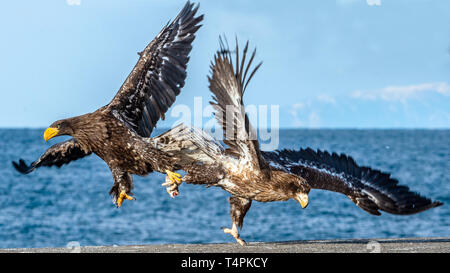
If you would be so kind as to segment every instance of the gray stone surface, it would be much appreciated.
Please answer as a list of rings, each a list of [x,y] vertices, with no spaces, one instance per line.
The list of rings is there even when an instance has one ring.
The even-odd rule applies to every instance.
[[[16,252],[57,253],[71,252],[92,253],[250,253],[254,252],[265,253],[332,253],[336,252],[341,253],[355,252],[360,253],[374,252],[389,253],[412,253],[416,252],[433,253],[450,253],[450,237],[443,238],[415,238],[393,239],[356,239],[334,240],[299,241],[277,242],[249,242],[246,247],[242,247],[236,243],[216,244],[181,244],[147,245],[113,246],[79,246],[75,243],[70,243],[68,248],[32,248],[10,249],[0,249],[0,252]]]

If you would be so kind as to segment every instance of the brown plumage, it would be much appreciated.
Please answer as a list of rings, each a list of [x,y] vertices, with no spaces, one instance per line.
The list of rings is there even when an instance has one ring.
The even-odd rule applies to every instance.
[[[200,27],[199,22],[203,19],[203,15],[195,17],[198,7],[188,1],[184,7],[172,22],[166,25],[154,39],[139,55],[139,60],[111,102],[92,113],[87,114],[54,122],[44,133],[45,140],[62,135],[71,135],[72,139],[55,145],[48,149],[39,159],[28,165],[21,159],[19,163],[13,162],[14,167],[21,173],[29,173],[42,166],[60,166],[94,153],[104,160],[108,165],[113,175],[114,184],[110,192],[113,196],[114,200],[119,206],[124,198],[131,199],[128,195],[133,187],[132,174],[145,175],[153,171],[163,172],[177,169],[176,160],[172,155],[164,152],[158,144],[159,138],[150,138],[151,133],[157,122],[174,102],[185,82],[187,65],[195,34]]]
[[[258,141],[255,137],[253,129],[245,112],[242,98],[247,84],[261,64],[257,65],[251,72],[250,68],[256,51],[252,54],[246,67],[245,62],[248,46],[247,42],[241,62],[239,58],[239,50],[236,44],[236,68],[234,68],[229,50],[222,47],[215,57],[215,62],[211,65],[212,75],[209,79],[210,84],[209,88],[213,94],[214,102],[210,102],[216,111],[215,115],[217,120],[222,126],[224,133],[224,143],[228,145],[227,149],[223,150],[220,145],[208,139],[205,133],[195,129],[183,134],[185,138],[190,140],[192,144],[204,151],[206,155],[191,165],[183,164],[183,168],[188,174],[181,179],[186,183],[201,184],[220,187],[233,195],[229,200],[231,208],[230,214],[232,217],[233,225],[232,229],[223,229],[227,233],[233,235],[240,244],[244,244],[237,231],[237,226],[242,227],[244,216],[250,207],[252,200],[263,202],[282,201],[294,199],[301,203],[302,207],[307,206],[310,187],[303,178],[271,167],[260,153]],[[170,190],[177,190],[176,185]],[[184,149],[179,153],[185,153]]]
[[[244,218],[251,205],[252,200],[263,202],[297,200],[304,209],[308,203],[308,194],[311,189],[320,189],[333,191],[345,194],[358,206],[374,215],[380,215],[379,210],[401,215],[417,213],[441,205],[439,201],[434,202],[411,191],[405,186],[398,185],[398,181],[390,177],[390,175],[367,167],[359,167],[351,157],[306,149],[302,149],[298,151],[286,150],[267,152],[260,151],[256,135],[245,113],[242,97],[249,81],[261,64],[252,70],[249,69],[255,56],[255,50],[245,65],[248,41],[243,51],[242,60],[239,59],[239,48],[236,40],[236,60],[234,66],[231,52],[221,43],[221,49],[217,53],[211,66],[212,74],[209,78],[210,88],[214,99],[211,103],[216,111],[216,117],[224,131],[224,143],[229,146],[226,150],[203,131],[196,129],[184,129],[185,146],[177,153],[196,158],[196,162],[190,165],[184,163],[183,168],[189,173],[181,179],[187,183],[221,187],[232,195],[229,199],[233,228],[223,230],[233,235],[239,244],[244,244],[238,233],[237,227],[242,227]],[[177,184],[170,189],[177,192]],[[189,143],[196,147],[188,149]]]
[[[398,180],[385,173],[368,167],[360,166],[349,156],[343,154],[339,155],[335,153],[330,154],[326,151],[314,150],[308,148],[296,150],[282,150],[271,152],[263,152],[263,155],[269,163],[283,170],[300,176],[307,180],[312,189],[319,189],[337,192],[345,195],[350,199],[359,207],[365,211],[373,215],[381,215],[380,210],[393,214],[402,215],[407,215],[417,213],[442,205],[440,201],[433,201],[409,190],[408,186],[398,185]]]

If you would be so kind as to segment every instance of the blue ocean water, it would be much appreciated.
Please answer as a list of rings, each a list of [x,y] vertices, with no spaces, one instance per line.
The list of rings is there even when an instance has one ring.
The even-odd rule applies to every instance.
[[[229,194],[218,188],[206,188],[202,186],[184,185],[180,186],[180,195],[172,200],[161,185],[165,176],[155,173],[145,177],[134,177],[136,201],[126,201],[120,209],[115,208],[108,193],[113,181],[107,165],[95,155],[72,163],[61,168],[41,168],[28,175],[21,175],[12,168],[11,161],[22,157],[29,162],[35,159],[51,145],[62,140],[57,138],[45,144],[42,138],[43,130],[29,129],[0,129],[0,248],[65,246],[73,240],[83,245],[114,245],[139,244],[234,242],[233,238],[222,231],[219,227],[231,225],[227,198]],[[437,236],[450,236],[450,130],[281,130],[280,135],[280,148],[292,148],[307,147],[323,149],[351,155],[358,164],[370,166],[390,173],[404,185],[432,199],[443,201],[445,205],[416,215],[400,216],[385,214],[377,217],[368,214],[356,206],[346,197],[336,193],[316,190],[311,191],[309,207],[303,211],[296,201],[265,203],[254,202],[246,217],[241,235],[248,241],[273,241],[360,238],[377,238]]]

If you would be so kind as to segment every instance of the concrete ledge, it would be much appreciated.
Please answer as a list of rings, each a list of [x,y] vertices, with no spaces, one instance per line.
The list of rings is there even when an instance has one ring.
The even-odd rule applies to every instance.
[[[7,249],[0,249],[1,253],[9,252],[22,253],[68,253],[72,252],[91,253],[350,253],[348,252],[359,253],[377,252],[386,253],[412,253],[416,252],[437,253],[450,253],[450,237],[439,237],[435,238],[415,238],[393,239],[356,239],[334,240],[299,241],[277,242],[250,242],[247,246],[242,247],[236,243],[216,244],[181,244],[147,245],[113,246],[87,246],[68,248],[29,248]]]

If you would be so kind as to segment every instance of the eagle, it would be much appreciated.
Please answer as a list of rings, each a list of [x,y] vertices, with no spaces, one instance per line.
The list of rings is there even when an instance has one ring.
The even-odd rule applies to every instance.
[[[307,148],[296,150],[278,150],[270,152],[260,151],[257,136],[244,110],[243,96],[249,82],[262,63],[250,69],[256,53],[255,48],[247,64],[245,62],[249,45],[248,40],[243,50],[242,59],[239,58],[239,46],[236,38],[235,65],[231,52],[221,38],[220,46],[211,65],[212,75],[208,77],[210,90],[213,95],[212,105],[215,110],[216,119],[223,129],[226,149],[205,132],[195,128],[186,128],[184,135],[186,142],[198,148],[192,155],[198,161],[189,167],[185,166],[187,174],[179,181],[168,181],[163,184],[169,191],[177,191],[182,182],[220,187],[232,195],[229,199],[232,228],[224,228],[224,232],[232,235],[240,245],[245,245],[245,241],[239,236],[238,227],[242,229],[244,217],[250,208],[252,201],[265,202],[295,200],[299,202],[302,208],[306,208],[309,202],[308,195],[311,189],[319,189],[337,192],[348,196],[356,205],[372,215],[381,215],[380,211],[401,215],[414,214],[443,204],[438,201],[433,201],[409,190],[407,186],[399,185],[397,180],[387,173],[367,167],[359,166],[350,156]],[[186,150],[180,149],[179,153],[187,154]],[[199,156],[201,150],[205,156]]]
[[[147,45],[143,51],[138,53],[139,57],[137,63],[110,103],[91,113],[56,121],[47,128],[44,133],[45,142],[54,137],[65,135],[73,137],[68,140],[51,146],[43,155],[29,165],[22,159],[12,164],[20,173],[27,174],[40,167],[61,166],[90,155],[95,154],[105,161],[112,172],[114,183],[110,191],[114,202],[119,208],[125,199],[133,200],[131,191],[133,187],[132,175],[144,176],[154,171],[167,173],[170,180],[180,180],[180,175],[172,171],[178,169],[175,158],[158,147],[159,137],[151,138],[150,136],[159,119],[164,119],[166,111],[174,102],[185,82],[187,65],[195,34],[202,25],[198,24],[203,20],[203,15],[195,17],[199,7],[188,0],[175,19],[165,25],[156,37]]]

